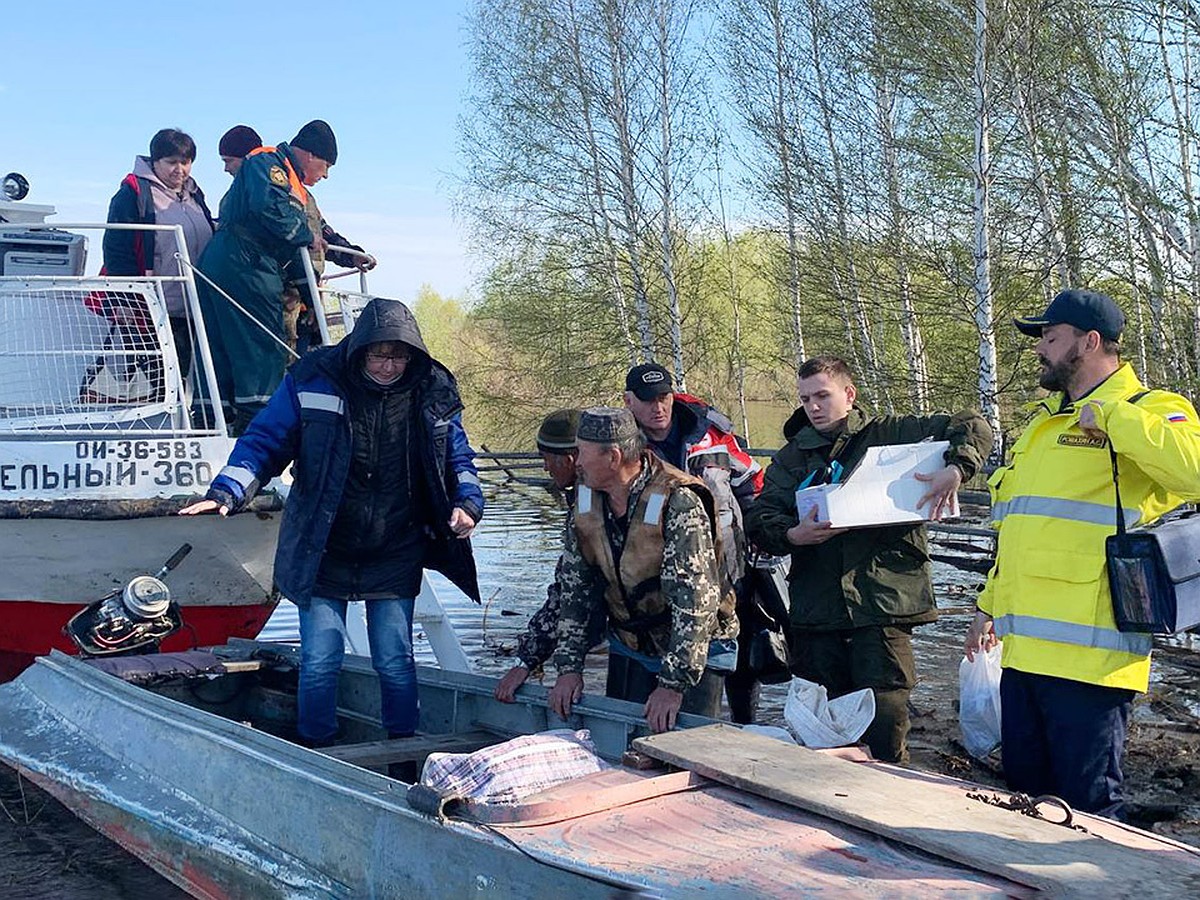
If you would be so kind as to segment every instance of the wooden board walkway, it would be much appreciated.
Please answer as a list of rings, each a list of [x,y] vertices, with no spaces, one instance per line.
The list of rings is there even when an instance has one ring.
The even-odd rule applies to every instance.
[[[1120,843],[968,799],[966,786],[931,785],[878,767],[846,761],[721,724],[635,739],[634,750],[724,784],[839,821],[977,870],[1001,876],[1058,896],[1087,897],[1200,896],[1200,854],[1165,839],[1150,849]]]

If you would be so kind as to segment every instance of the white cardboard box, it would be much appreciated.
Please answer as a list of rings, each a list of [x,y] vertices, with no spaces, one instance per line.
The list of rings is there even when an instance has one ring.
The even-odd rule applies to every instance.
[[[917,503],[928,490],[928,484],[913,477],[916,473],[930,475],[945,468],[944,455],[949,447],[948,441],[927,441],[913,444],[879,446],[868,448],[862,460],[845,482],[798,489],[796,493],[797,513],[802,520],[810,516],[814,505],[818,510],[817,521],[827,521],[837,528],[865,527],[927,521],[931,510],[931,504],[918,508]],[[943,514],[943,518],[956,517],[959,513],[956,496]]]

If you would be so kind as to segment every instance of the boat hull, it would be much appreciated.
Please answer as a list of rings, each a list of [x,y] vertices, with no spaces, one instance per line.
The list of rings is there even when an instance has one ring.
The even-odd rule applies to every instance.
[[[659,778],[608,770],[637,794],[614,799],[595,782],[575,786],[575,795],[544,821],[498,820],[489,825],[425,814],[408,803],[408,784],[279,739],[266,730],[294,719],[294,698],[280,690],[282,675],[293,670],[297,650],[252,643],[226,648],[235,667],[208,681],[216,657],[195,653],[173,663],[200,669],[197,680],[145,690],[64,655],[50,655],[0,691],[0,759],[27,775],[91,824],[198,898],[516,897],[688,897],[793,896],[798,890],[868,898],[894,896],[901,881],[907,897],[938,896],[956,890],[975,897],[1028,897],[1022,886],[924,858],[867,834],[718,785],[693,784],[646,792]],[[565,725],[548,711],[544,687],[524,685],[514,705],[495,701],[493,678],[419,667],[422,734],[433,736],[483,731],[501,738]],[[586,695],[575,708],[570,726],[589,729],[598,754],[614,761],[645,727],[639,704]],[[339,692],[341,736],[356,742],[380,740],[378,684],[368,659],[346,657]],[[712,724],[712,720],[682,714],[677,724],[689,728]]]
[[[408,807],[406,785],[115,680],[75,660],[52,654],[0,690],[0,758],[60,800],[77,815],[195,897],[216,900],[239,898],[341,898],[374,897],[436,898],[481,895],[519,900],[530,897],[612,898],[614,882],[595,870],[538,862],[489,829],[461,822],[439,822]],[[456,704],[451,690],[439,715],[473,715],[486,698]],[[442,706],[428,680],[442,675],[424,670],[422,688],[436,711]],[[346,667],[368,678],[370,661],[348,658]],[[453,683],[479,681],[478,676],[448,674]]]
[[[75,648],[63,630],[68,620],[82,608],[138,575],[155,571],[182,543],[190,543],[194,550],[166,580],[181,610],[186,627],[165,641],[162,649],[169,651],[223,643],[231,637],[255,637],[261,630],[278,602],[271,588],[271,571],[280,513],[249,513],[228,518],[171,516],[100,520],[48,518],[0,520],[0,680],[10,680],[39,657],[55,649],[74,654]]]

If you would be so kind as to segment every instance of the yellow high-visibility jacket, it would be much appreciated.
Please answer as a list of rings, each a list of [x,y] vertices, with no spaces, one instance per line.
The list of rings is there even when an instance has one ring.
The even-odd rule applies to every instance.
[[[1107,442],[1085,436],[1079,426],[1079,409],[1090,400],[1102,406],[1098,419],[1117,453],[1126,525],[1145,524],[1186,502],[1200,498],[1200,421],[1191,402],[1176,393],[1154,390],[1129,403],[1146,389],[1127,363],[1086,396],[1071,404],[1059,393],[1034,404],[1035,416],[1012,449],[1010,462],[991,476],[993,526],[998,529],[997,561],[978,600],[979,609],[993,617],[996,632],[1003,640],[1003,667],[1106,686],[1144,691],[1148,684],[1151,636],[1116,630],[1105,564],[1105,538],[1116,531],[1115,491]]]

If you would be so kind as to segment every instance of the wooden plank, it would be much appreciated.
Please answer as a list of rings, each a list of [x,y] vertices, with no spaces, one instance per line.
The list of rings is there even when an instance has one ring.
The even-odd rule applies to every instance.
[[[1062,896],[1097,897],[1135,897],[1155,893],[1164,896],[1200,896],[1200,857],[1163,843],[1163,852],[1140,850],[967,798],[966,790],[933,789],[877,767],[850,762],[722,724],[635,739],[633,749],[707,778],[856,827],[952,861]]]
[[[226,673],[237,673],[257,671],[265,667],[265,663],[261,660],[221,660],[221,665]]]
[[[363,767],[381,766],[397,762],[419,761],[434,752],[469,753],[498,742],[499,738],[490,732],[482,731],[471,731],[453,734],[419,734],[413,737],[334,746],[320,749],[321,753],[336,759]]]

